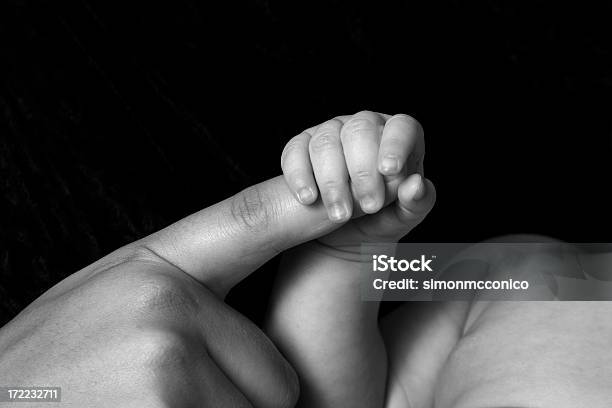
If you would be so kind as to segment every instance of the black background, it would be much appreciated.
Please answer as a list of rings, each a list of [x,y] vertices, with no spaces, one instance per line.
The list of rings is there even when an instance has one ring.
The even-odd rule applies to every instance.
[[[0,12],[0,325],[8,320],[49,286],[112,250],[231,195],[242,188],[280,173],[279,159],[283,144],[299,131],[337,115],[365,109],[413,115],[425,126],[427,143],[426,175],[438,185],[438,203],[432,215],[408,238],[413,241],[477,241],[509,233],[538,233],[573,242],[612,241],[610,181],[612,177],[611,97],[612,27],[610,6],[558,2],[446,1],[433,2],[283,1],[206,2],[193,0],[112,2],[87,0],[62,2],[2,0]],[[232,292],[229,302],[258,322],[265,307],[266,291],[278,266],[274,259]]]

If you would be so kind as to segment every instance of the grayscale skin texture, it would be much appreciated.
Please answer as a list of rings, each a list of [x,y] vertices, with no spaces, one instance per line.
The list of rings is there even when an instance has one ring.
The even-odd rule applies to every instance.
[[[378,322],[378,304],[359,300],[356,273],[359,267],[358,245],[362,242],[395,242],[418,225],[433,207],[437,191],[423,173],[424,134],[418,122],[406,115],[387,115],[366,111],[332,120],[307,130],[282,157],[284,176],[267,180],[114,252],[63,280],[36,300],[0,330],[0,373],[5,384],[45,384],[62,387],[62,407],[177,407],[208,406],[229,407],[358,406],[411,407],[608,407],[610,403],[609,302],[505,302],[487,303],[437,302],[405,305]],[[222,301],[230,289],[271,257],[286,252],[271,303],[265,333]],[[400,165],[386,167],[383,153],[393,153]],[[304,187],[310,187],[310,197],[299,194]],[[303,156],[287,160],[289,153]]]
[[[324,204],[319,202],[306,206],[298,202],[283,177],[276,177],[246,189],[225,200],[189,216],[157,232],[121,248],[68,277],[47,291],[0,330],[0,383],[18,385],[47,384],[62,387],[62,407],[181,407],[204,406],[227,407],[292,407],[299,397],[299,382],[295,371],[265,334],[249,320],[224,303],[223,299],[231,288],[272,257],[294,246],[329,235],[330,248],[338,236],[329,234],[343,226],[354,228],[360,225],[350,219],[363,214],[345,214],[342,220],[330,220]],[[397,194],[408,200],[425,190],[421,175],[392,183]],[[391,194],[387,199],[393,211],[381,211],[380,219],[386,222],[399,215],[409,223],[415,223],[425,215],[407,212]],[[434,202],[423,199],[421,206],[425,209]],[[47,406],[34,403],[25,406]]]
[[[607,320],[612,302],[445,302],[407,303],[379,321],[377,302],[364,302],[360,299],[358,242],[395,242],[421,221],[405,224],[400,222],[374,223],[375,214],[355,221],[366,224],[369,228],[352,228],[350,224],[316,241],[296,248],[285,255],[272,301],[267,329],[269,334],[296,370],[301,380],[300,407],[362,407],[383,406],[388,408],[573,407],[609,407],[612,403],[612,393],[609,386],[612,377],[610,345],[612,326]],[[306,188],[327,197],[329,217],[334,218],[333,202],[341,201],[354,211],[368,212],[360,197],[369,194],[380,200],[394,192],[388,180],[409,179],[414,174],[422,174],[423,152],[412,154],[417,143],[409,143],[411,132],[402,133],[405,143],[396,143],[402,157],[410,157],[393,173],[382,165],[383,154],[363,154],[357,159],[349,155],[361,144],[363,151],[387,152],[389,131],[385,126],[377,127],[379,119],[370,112],[362,112],[354,117],[341,117],[338,122],[311,129],[290,141],[283,154],[283,169],[289,185],[299,199],[299,190]],[[537,254],[491,253],[488,257],[500,273],[513,265],[512,258],[520,257],[524,268],[538,268],[542,261]],[[549,237],[515,235],[498,238],[498,242],[556,242]],[[402,195],[400,188],[397,200],[407,209],[424,201]],[[362,169],[377,169],[379,174],[371,180],[354,179],[351,174],[371,175]],[[431,209],[435,195],[426,195],[423,214]],[[581,254],[581,262],[586,265],[600,255]],[[328,179],[341,179],[341,186],[329,183]],[[598,258],[597,267],[612,264]],[[415,134],[422,135],[422,129],[415,126]],[[325,150],[319,146],[321,138],[325,140]],[[324,155],[335,159],[322,160],[317,156]],[[287,156],[294,157],[288,166]]]

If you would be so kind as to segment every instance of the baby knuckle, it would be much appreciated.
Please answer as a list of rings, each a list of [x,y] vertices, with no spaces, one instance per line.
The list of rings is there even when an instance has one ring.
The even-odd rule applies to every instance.
[[[377,128],[374,122],[367,118],[361,117],[354,117],[345,123],[342,134],[346,138],[352,138],[359,137],[364,134],[371,134],[376,132]]]
[[[358,112],[353,116],[379,116],[379,113],[369,110],[362,110]]]
[[[423,128],[419,121],[411,116],[406,114],[397,114],[395,115],[388,120],[391,121],[396,121],[394,120],[400,121],[405,124],[405,125],[411,129],[414,129],[416,132],[423,133]]]
[[[358,112],[353,115],[353,118],[365,118],[369,119],[373,122],[375,122],[380,119],[382,119],[381,115],[379,113],[369,110],[363,110]]]
[[[314,136],[311,140],[310,145],[311,150],[316,153],[333,149],[337,148],[338,144],[337,138],[335,134],[331,131],[323,130],[323,131]]]
[[[326,192],[326,195],[331,195],[340,193],[342,185],[343,185],[344,181],[329,179],[330,180],[325,180],[320,183],[320,186],[322,190]]]
[[[284,168],[287,160],[290,157],[300,153],[304,148],[304,142],[295,137],[289,141],[285,146],[282,152],[281,157],[281,167]]]
[[[413,117],[407,114],[401,113],[400,113],[392,116],[389,120],[402,120],[408,122],[414,123],[418,123],[418,121]]]
[[[358,169],[353,173],[352,177],[351,177],[353,181],[360,183],[361,182],[365,182],[369,181],[372,177],[372,172],[368,170],[360,169]]]
[[[333,132],[338,132],[342,125],[342,121],[341,120],[337,118],[333,118],[333,119],[327,121],[319,125],[316,129],[315,134],[317,133],[328,132],[335,133]]]

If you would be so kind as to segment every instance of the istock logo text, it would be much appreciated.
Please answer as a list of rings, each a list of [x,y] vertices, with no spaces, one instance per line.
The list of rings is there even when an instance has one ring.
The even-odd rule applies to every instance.
[[[419,258],[410,260],[402,259],[396,259],[392,256],[382,255],[373,255],[373,262],[372,260],[373,271],[392,271],[394,272],[399,271],[403,272],[408,271],[426,271],[433,272],[432,268],[429,266],[435,256],[430,257],[429,260],[424,254]]]

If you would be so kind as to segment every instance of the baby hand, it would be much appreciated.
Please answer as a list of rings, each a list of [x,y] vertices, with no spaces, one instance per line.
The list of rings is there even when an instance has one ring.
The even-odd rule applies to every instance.
[[[313,204],[320,195],[331,221],[348,224],[322,239],[331,245],[350,245],[370,241],[397,240],[420,222],[431,209],[435,201],[435,190],[432,183],[423,177],[424,139],[422,127],[416,120],[407,115],[389,115],[363,111],[351,116],[341,116],[309,129],[296,136],[286,145],[281,158],[281,164],[285,178],[290,188],[300,202],[305,205]]]

